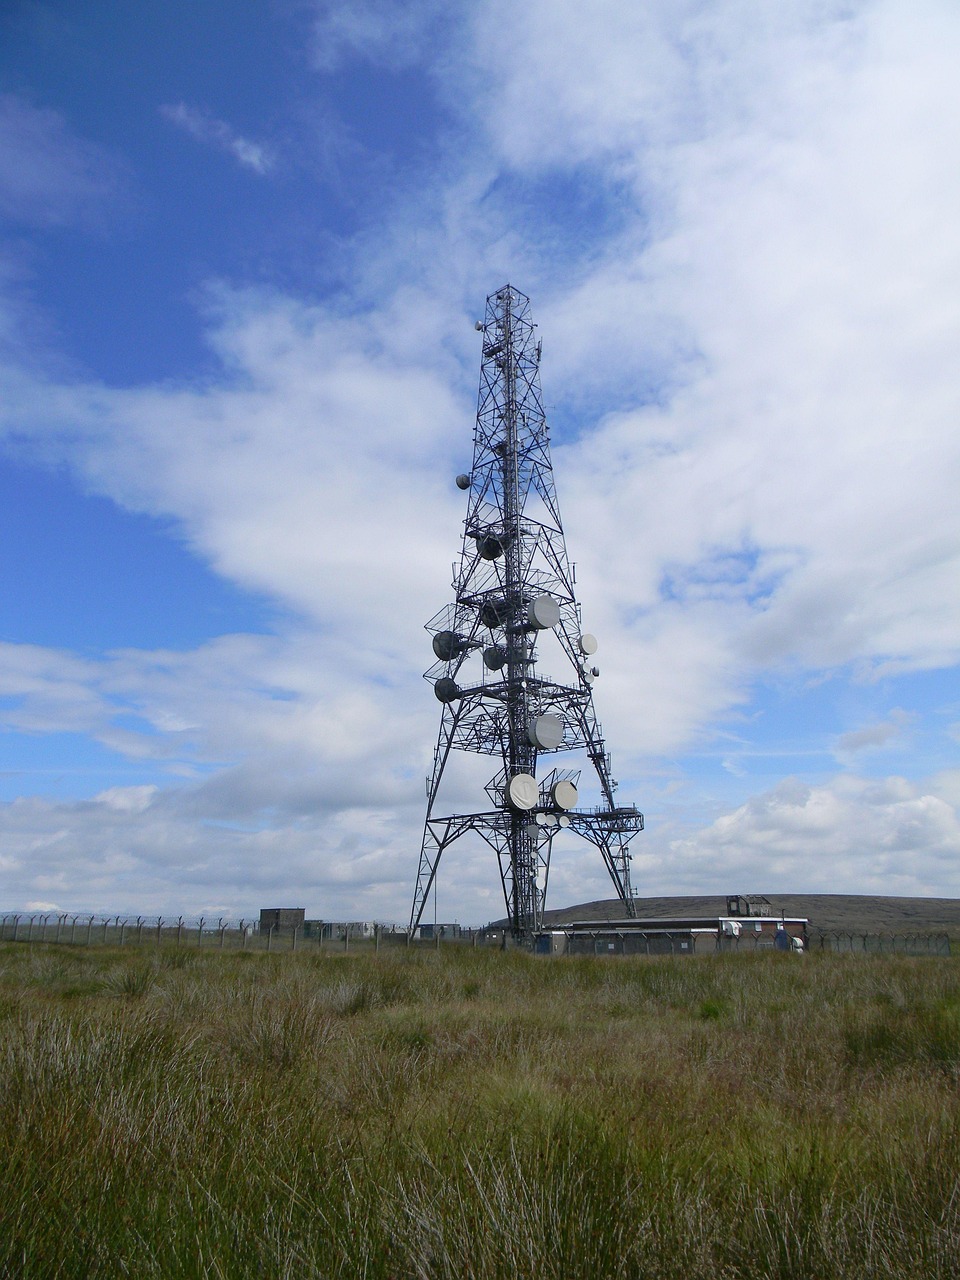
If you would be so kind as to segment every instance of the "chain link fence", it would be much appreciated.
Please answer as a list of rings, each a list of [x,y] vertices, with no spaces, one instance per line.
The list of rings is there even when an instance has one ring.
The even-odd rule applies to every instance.
[[[919,956],[929,955],[946,956],[951,955],[951,941],[949,935],[942,933],[911,932],[907,933],[870,933],[851,931],[821,931],[810,932],[809,941],[811,949],[839,952],[862,952]]]

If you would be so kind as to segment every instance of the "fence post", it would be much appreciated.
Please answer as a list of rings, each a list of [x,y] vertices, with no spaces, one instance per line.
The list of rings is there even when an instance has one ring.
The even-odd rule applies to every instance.
[[[267,938],[267,952],[269,953],[272,948],[272,939],[274,931],[275,926],[271,925],[269,928]]]
[[[346,925],[344,931],[344,950],[345,954],[348,950],[349,944],[349,925]]]
[[[242,918],[239,923],[239,927],[241,936],[241,950],[245,950],[246,944],[246,931],[245,922]]]
[[[124,944],[125,932],[127,925],[126,917],[121,920],[118,916],[117,918],[120,928],[120,935],[119,944],[122,948]]]
[[[61,939],[63,925],[66,920],[66,914],[58,916],[57,930],[56,935],[56,942],[59,943]]]
[[[160,946],[161,942],[163,918],[158,916],[156,930],[156,940],[157,946]]]
[[[92,929],[95,917],[91,915],[88,920],[87,926],[86,946],[91,944]]]
[[[375,923],[374,928],[375,953],[379,953],[380,949],[380,925]]]
[[[222,917],[218,919],[219,941],[219,948],[222,950],[224,946],[224,938],[226,925]]]
[[[138,916],[136,920],[137,936],[137,942],[140,943],[142,939],[142,931],[145,921],[143,918]]]
[[[177,923],[177,946],[179,947],[181,943],[184,925],[183,917],[179,916]]]
[[[204,922],[204,918],[200,916],[198,924],[198,948],[202,946],[202,934]]]

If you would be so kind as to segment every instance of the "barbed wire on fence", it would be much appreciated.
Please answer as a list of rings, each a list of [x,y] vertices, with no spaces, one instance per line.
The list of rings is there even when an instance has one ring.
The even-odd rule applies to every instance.
[[[271,927],[262,931],[257,920],[176,916],[128,916],[93,913],[11,911],[0,913],[0,941],[58,943],[76,945],[110,944],[115,945],[144,944],[263,950],[341,947],[345,950],[360,941],[371,943],[377,951],[382,946],[409,945],[410,939],[405,928],[395,924],[313,921],[290,927]],[[455,938],[469,943],[479,938],[484,930],[456,927]],[[432,946],[455,939],[439,931],[426,942]]]

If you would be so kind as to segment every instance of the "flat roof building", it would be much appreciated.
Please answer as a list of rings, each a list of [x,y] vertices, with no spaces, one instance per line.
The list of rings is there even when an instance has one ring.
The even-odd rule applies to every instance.
[[[798,917],[719,915],[597,921],[575,921],[541,936],[537,943],[537,950],[542,953],[563,954],[694,954],[755,947],[801,950],[807,946],[807,919]]]

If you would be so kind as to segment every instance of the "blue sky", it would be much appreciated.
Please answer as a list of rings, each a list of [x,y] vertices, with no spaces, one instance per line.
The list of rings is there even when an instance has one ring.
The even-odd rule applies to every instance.
[[[595,697],[622,790],[648,817],[635,849],[639,893],[817,891],[960,895],[958,371],[960,324],[959,11],[946,0],[723,0],[445,5],[433,1],[75,4],[10,1],[0,14],[0,501],[5,589],[0,605],[0,907],[247,914],[270,901],[302,903],[312,915],[405,920],[412,894],[437,706],[420,674],[431,659],[423,623],[448,601],[464,503],[451,478],[469,463],[479,355],[473,321],[505,280],[529,293],[545,344],[541,371],[561,505],[588,626],[602,641]],[[461,844],[441,867],[438,912],[473,923],[500,915],[499,878],[488,854]],[[553,905],[608,895],[597,857],[572,838],[555,848]],[[465,768],[461,791],[468,806],[478,779]]]

